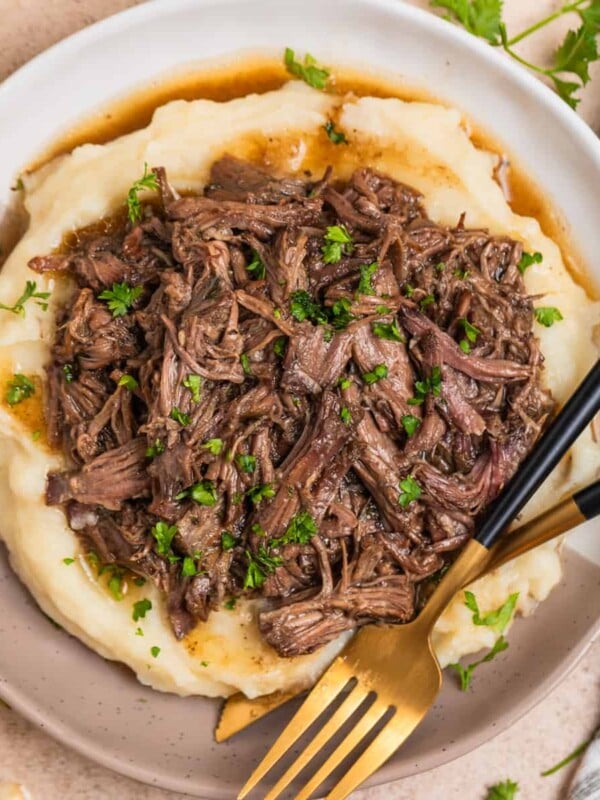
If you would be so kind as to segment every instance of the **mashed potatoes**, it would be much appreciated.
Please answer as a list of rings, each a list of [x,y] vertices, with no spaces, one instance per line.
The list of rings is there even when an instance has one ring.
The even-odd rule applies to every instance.
[[[0,273],[0,300],[13,303],[32,276],[26,265],[31,257],[51,251],[68,231],[90,224],[122,204],[131,184],[140,176],[145,162],[166,167],[171,183],[180,190],[202,191],[211,163],[225,152],[258,157],[270,168],[287,172],[323,169],[327,162],[323,126],[333,115],[350,140],[336,168],[346,178],[356,165],[367,163],[423,191],[428,214],[441,224],[454,224],[464,211],[468,227],[480,227],[521,240],[528,251],[541,251],[544,261],[529,268],[524,278],[531,293],[545,295],[544,305],[558,305],[565,319],[548,329],[537,329],[547,361],[546,379],[557,400],[564,401],[597,356],[591,336],[599,311],[567,273],[557,246],[542,233],[536,220],[515,216],[492,177],[495,157],[474,147],[464,130],[460,113],[435,105],[369,98],[343,100],[292,83],[278,91],[223,103],[177,101],[159,109],[148,127],[103,146],[87,145],[52,163],[26,181],[26,204],[32,224]],[[239,603],[234,611],[217,610],[182,643],[173,637],[159,592],[148,586],[135,587],[118,603],[92,575],[61,510],[44,505],[46,472],[61,467],[61,456],[48,452],[6,407],[0,408],[0,503],[3,510],[1,535],[7,543],[14,568],[47,614],[106,658],[124,662],[135,671],[141,681],[161,690],[186,694],[227,695],[238,690],[252,696],[311,683],[343,644],[341,639],[310,656],[281,659],[260,638],[256,624],[256,601]],[[0,363],[7,374],[43,375],[62,289],[46,276],[37,277],[38,289],[53,291],[48,312],[29,302],[25,318],[4,312],[0,320]],[[507,565],[474,586],[482,611],[500,606],[511,592],[519,591],[518,610],[526,614],[559,582],[560,566],[556,546],[550,544]],[[530,506],[530,515],[551,504],[562,494],[592,478],[600,464],[600,449],[587,431]],[[458,597],[440,620],[435,633],[435,647],[443,664],[494,642],[489,629],[473,626],[462,601]],[[153,607],[143,620],[132,621],[133,602],[149,597]]]

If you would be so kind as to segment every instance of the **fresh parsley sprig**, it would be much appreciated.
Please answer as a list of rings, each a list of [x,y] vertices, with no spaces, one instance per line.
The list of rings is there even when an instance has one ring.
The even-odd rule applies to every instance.
[[[316,60],[308,53],[305,55],[304,64],[296,60],[294,51],[287,46],[284,53],[284,61],[287,71],[294,76],[299,78],[312,87],[321,90],[325,90],[330,73],[327,68],[318,66]]]
[[[50,292],[38,292],[36,282],[32,281],[26,281],[25,289],[22,294],[12,306],[0,303],[0,309],[8,311],[19,315],[25,318],[25,304],[32,298],[38,300],[37,305],[41,307],[44,312],[48,307],[47,301],[50,296]]]
[[[139,199],[139,193],[144,190],[148,190],[155,191],[159,189],[159,185],[157,177],[154,172],[148,170],[148,165],[145,161],[144,166],[144,172],[141,178],[135,181],[129,190],[127,197],[127,207],[129,220],[133,223],[139,222],[142,217],[141,203]]]
[[[518,791],[518,783],[508,779],[507,780],[490,787],[486,800],[514,800]]]
[[[113,317],[125,316],[128,311],[143,292],[142,286],[132,287],[125,283],[113,283],[112,289],[107,289],[103,291],[98,295],[99,299],[106,301],[108,308],[112,311]]]
[[[545,17],[513,37],[509,37],[502,16],[503,0],[430,0],[431,7],[446,9],[449,18],[460,23],[471,33],[488,41],[491,45],[502,47],[512,58],[533,71],[551,80],[557,93],[570,106],[575,109],[580,100],[575,94],[590,81],[589,65],[599,59],[597,37],[600,32],[600,0],[576,0],[565,4],[554,13]],[[523,40],[564,15],[575,12],[581,18],[579,27],[568,31],[563,41],[554,54],[553,62],[550,67],[542,67],[527,61],[514,51],[514,46]]]

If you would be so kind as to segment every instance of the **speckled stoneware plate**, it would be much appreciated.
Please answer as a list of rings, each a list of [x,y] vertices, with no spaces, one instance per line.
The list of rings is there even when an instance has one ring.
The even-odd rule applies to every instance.
[[[590,129],[555,96],[525,72],[499,57],[492,49],[445,22],[393,0],[162,0],[143,4],[73,36],[29,63],[0,87],[0,207],[7,202],[15,174],[68,126],[109,100],[175,68],[239,52],[266,48],[280,52],[285,45],[317,53],[324,63],[348,63],[403,77],[408,85],[422,87],[462,109],[506,146],[562,211],[584,260],[600,273],[597,257],[600,196],[600,145]],[[219,708],[217,701],[169,696],[142,687],[128,670],[103,660],[47,621],[10,569],[4,549],[0,545],[0,694],[8,703],[51,734],[96,761],[139,780],[204,798],[231,798],[289,716],[290,708],[280,710],[223,746],[211,739]],[[567,540],[564,579],[533,617],[517,623],[510,634],[511,648],[480,673],[472,693],[462,695],[449,680],[431,713],[409,741],[371,781],[381,783],[430,768],[472,749],[530,708],[575,664],[600,628],[600,525],[589,523]]]

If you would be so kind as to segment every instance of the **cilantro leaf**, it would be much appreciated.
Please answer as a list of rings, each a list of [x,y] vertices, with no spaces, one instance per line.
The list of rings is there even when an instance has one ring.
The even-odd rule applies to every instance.
[[[449,18],[458,21],[471,33],[486,40],[492,44],[496,45],[500,43],[500,30],[502,19],[502,0],[431,0],[431,6],[439,8],[443,8],[449,12]]]
[[[132,616],[133,621],[137,621],[140,619],[145,618],[147,611],[152,610],[152,602],[148,599],[144,598],[144,599],[134,602]]]
[[[555,307],[539,307],[534,309],[535,318],[537,322],[545,327],[551,327],[556,321],[560,321],[564,319],[560,311]]]
[[[308,53],[305,55],[304,64],[296,60],[294,51],[291,48],[287,47],[284,54],[284,63],[289,73],[299,78],[312,87],[321,90],[325,89],[330,72],[327,68],[317,66],[315,59]]]
[[[410,503],[419,498],[422,494],[422,489],[420,485],[412,475],[409,475],[400,482],[399,485],[401,492],[398,498],[398,501],[402,508],[406,508]]]
[[[14,406],[20,403],[35,394],[35,385],[28,377],[22,374],[14,374],[13,379],[8,382],[5,397],[6,401],[10,406]]]
[[[329,121],[323,126],[326,132],[328,137],[333,144],[347,144],[348,142],[347,138],[344,132],[336,130],[334,121]]]
[[[143,288],[139,286],[132,287],[125,283],[113,283],[111,290],[107,289],[98,295],[99,299],[107,301],[108,308],[112,311],[114,318],[124,316],[143,292]]]
[[[589,64],[598,59],[598,49],[596,39],[596,26],[592,23],[585,20],[577,30],[569,30],[566,35],[564,41],[555,53],[555,66],[553,71],[560,72],[568,72],[577,76],[583,86],[590,81]]]
[[[518,783],[514,782],[509,779],[503,782],[490,787],[486,800],[514,800],[518,791]]]
[[[351,236],[344,225],[328,226],[324,237],[325,243],[321,249],[324,263],[328,264],[337,263],[340,261],[343,255],[349,255],[353,250],[353,241]]]
[[[32,281],[26,281],[25,288],[22,294],[12,306],[0,303],[0,309],[8,311],[19,315],[25,318],[25,311],[24,307],[26,302],[31,298],[38,300],[37,305],[46,311],[48,307],[47,301],[50,296],[51,292],[38,292],[36,282]]]
[[[135,181],[129,190],[127,197],[127,207],[129,220],[133,223],[140,221],[142,217],[141,203],[138,195],[143,189],[155,191],[159,189],[159,185],[157,177],[154,172],[148,172],[148,165],[144,162],[144,172],[141,178]]]

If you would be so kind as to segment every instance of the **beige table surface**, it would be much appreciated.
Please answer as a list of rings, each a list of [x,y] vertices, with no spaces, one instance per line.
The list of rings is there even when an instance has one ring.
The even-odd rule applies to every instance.
[[[596,641],[579,664],[545,701],[508,730],[463,758],[419,776],[357,793],[354,800],[481,800],[486,797],[486,786],[509,777],[519,782],[521,789],[517,800],[563,800],[573,768],[567,768],[551,777],[541,778],[540,772],[562,758],[588,737],[600,720],[600,641]],[[174,800],[184,796],[151,788],[119,776],[73,753],[5,707],[0,707],[0,795],[2,782],[19,782],[28,788],[33,800]],[[74,31],[117,11],[142,1],[137,0],[0,0],[0,81],[38,52]],[[510,31],[520,29],[562,5],[562,0],[505,0],[505,16]],[[542,60],[549,57],[568,24],[562,20],[551,29],[543,32],[523,48],[524,55]],[[585,92],[579,111],[600,134],[600,69],[593,68],[595,79]],[[417,0],[413,4],[427,8],[428,0]]]

